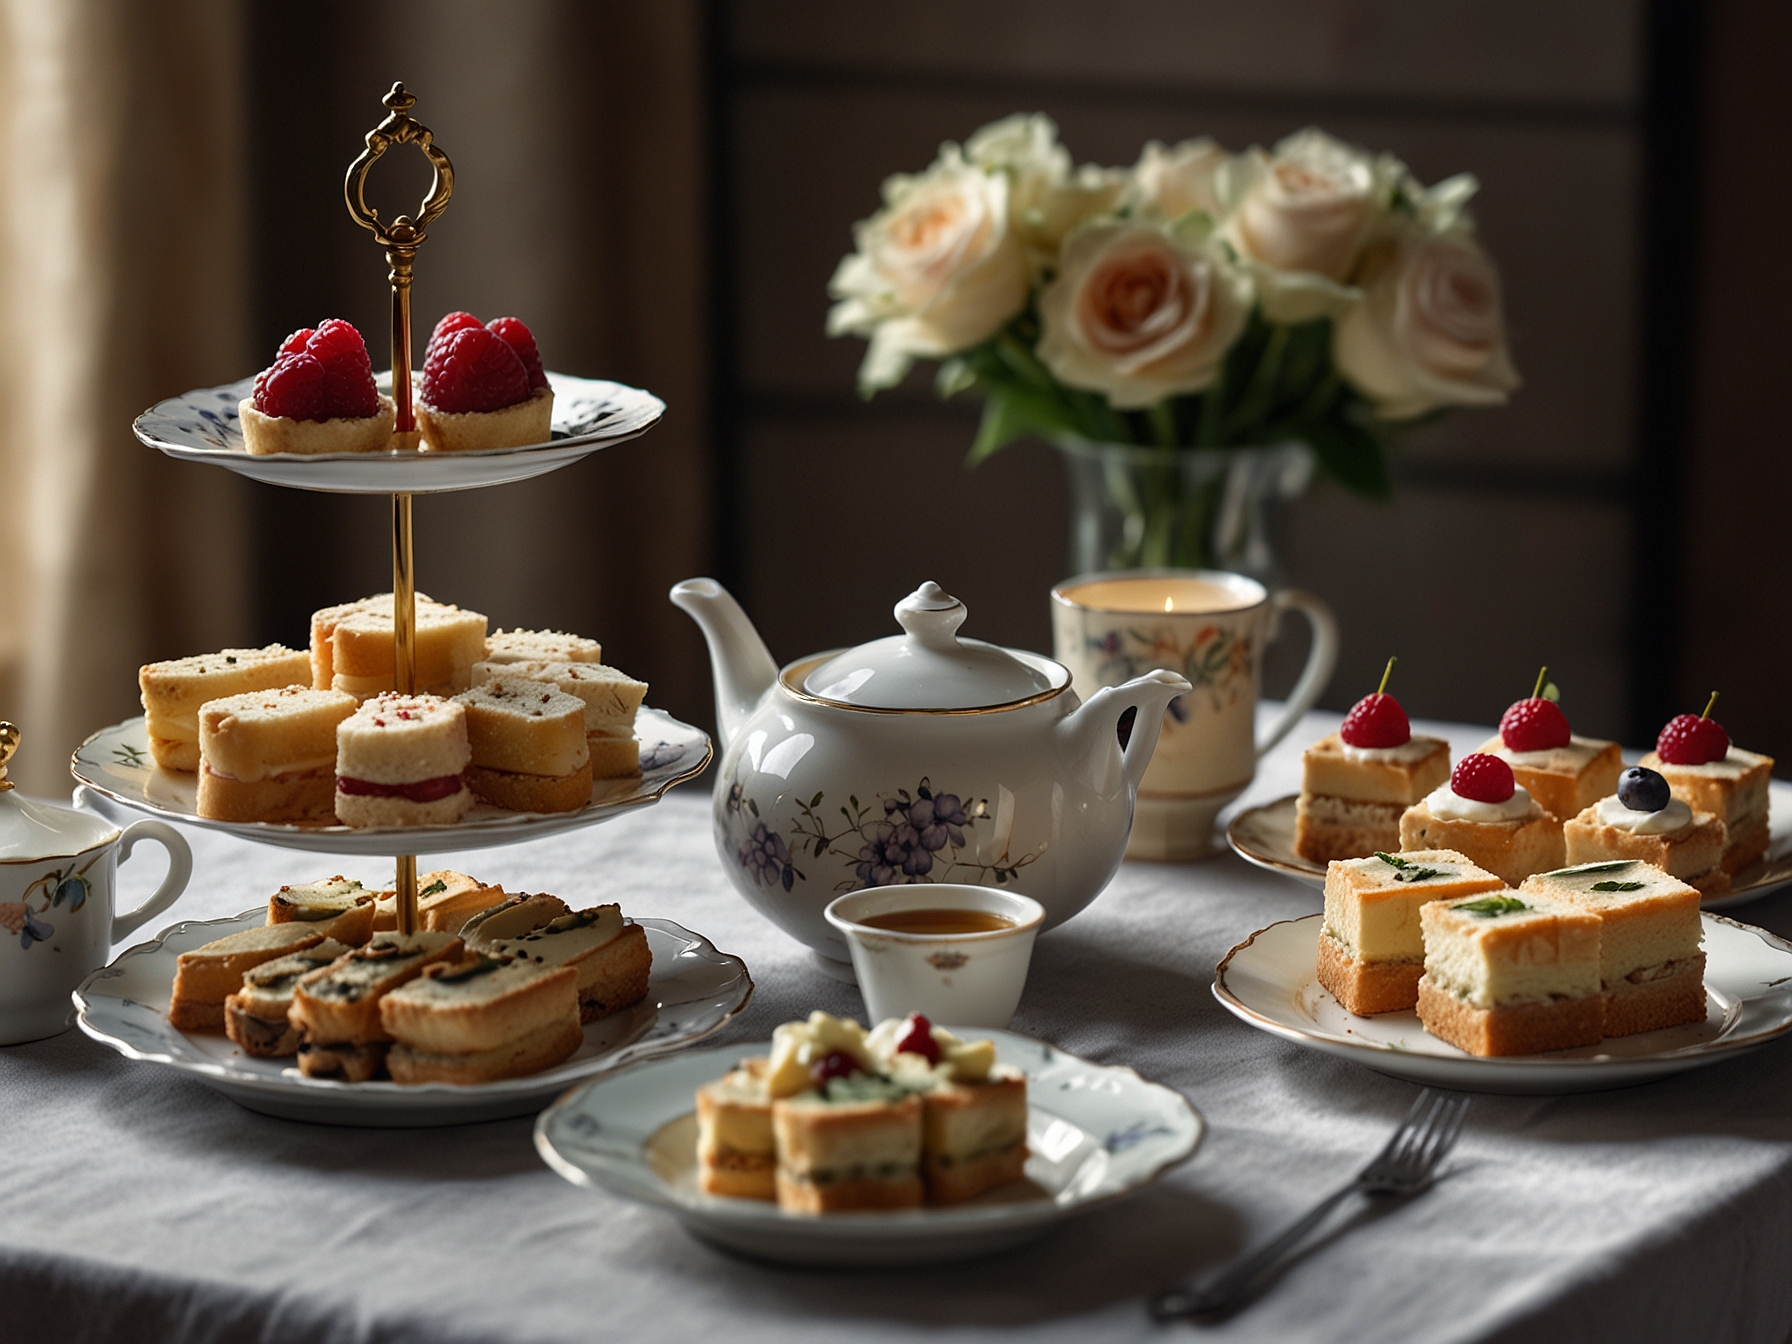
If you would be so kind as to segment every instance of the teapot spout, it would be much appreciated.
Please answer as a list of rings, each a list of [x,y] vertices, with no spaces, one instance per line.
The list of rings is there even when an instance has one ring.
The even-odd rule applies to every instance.
[[[1070,739],[1076,758],[1094,763],[1106,759],[1103,739],[1116,733],[1119,719],[1130,708],[1137,712],[1120,764],[1130,792],[1135,793],[1156,749],[1166,709],[1174,698],[1193,689],[1185,677],[1159,668],[1118,686],[1101,688],[1059,724],[1058,731]]]
[[[678,583],[670,591],[670,600],[694,619],[704,634],[710,654],[715,688],[719,746],[724,752],[777,676],[777,667],[764,643],[736,600],[715,579],[693,578]]]

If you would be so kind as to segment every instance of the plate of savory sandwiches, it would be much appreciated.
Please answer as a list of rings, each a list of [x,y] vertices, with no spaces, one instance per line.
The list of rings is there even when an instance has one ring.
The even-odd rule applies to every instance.
[[[1302,753],[1302,793],[1239,812],[1227,827],[1228,843],[1248,863],[1323,887],[1329,860],[1438,848],[1458,851],[1514,886],[1532,874],[1598,860],[1639,859],[1657,865],[1700,890],[1709,911],[1741,905],[1792,882],[1792,785],[1771,779],[1772,758],[1735,747],[1707,707],[1705,715],[1680,714],[1661,729],[1655,748],[1627,769],[1617,743],[1575,735],[1556,701],[1541,693],[1511,705],[1493,737],[1451,767],[1448,742],[1414,733],[1394,697],[1379,691],[1356,704],[1341,726]]]
[[[536,1144],[546,1162],[569,1181],[669,1211],[699,1238],[753,1258],[808,1265],[878,1267],[943,1261],[990,1253],[1032,1240],[1086,1208],[1137,1192],[1196,1152],[1205,1122],[1180,1094],[1122,1067],[1092,1064],[1043,1043],[1002,1031],[950,1031],[913,1016],[861,1030],[857,1023],[817,1013],[778,1028],[769,1044],[690,1052],[632,1067],[570,1091],[537,1119]]]
[[[75,751],[70,770],[96,800],[296,848],[359,854],[421,853],[533,839],[657,801],[669,788],[703,771],[712,753],[706,734],[643,704],[649,686],[604,663],[598,641],[557,631],[489,630],[485,615],[417,595],[415,648],[420,695],[393,693],[393,598],[380,594],[314,612],[308,648],[229,649],[146,665],[138,673],[145,715],[99,731]]]
[[[1702,910],[1697,889],[1640,860],[1611,860],[1531,875],[1515,890],[1459,853],[1440,849],[1335,862],[1326,881],[1326,912],[1271,925],[1232,949],[1217,968],[1213,994],[1235,1016],[1261,1031],[1413,1081],[1470,1091],[1552,1095],[1645,1083],[1735,1056],[1792,1031],[1792,945],[1770,933]]]
[[[550,429],[545,441],[509,446],[450,451],[335,451],[251,453],[246,444],[239,404],[254,394],[256,378],[189,392],[157,403],[139,416],[132,426],[140,441],[178,459],[220,465],[255,480],[288,487],[339,493],[435,493],[472,489],[524,480],[562,467],[609,446],[640,436],[657,424],[665,409],[662,401],[650,393],[623,384],[550,372],[544,375],[552,391]],[[382,373],[377,381],[381,393],[390,393],[390,373]],[[424,378],[417,372],[412,385],[420,388]]]
[[[74,993],[78,1023],[88,1035],[126,1055],[188,1074],[251,1110],[290,1119],[387,1128],[455,1124],[532,1113],[576,1081],[697,1041],[720,1028],[746,1005],[754,988],[744,963],[669,920],[624,917],[614,904],[575,912],[551,894],[512,894],[447,870],[420,877],[419,932],[398,935],[392,896],[344,878],[282,888],[265,906],[228,919],[180,922],[89,976]]]

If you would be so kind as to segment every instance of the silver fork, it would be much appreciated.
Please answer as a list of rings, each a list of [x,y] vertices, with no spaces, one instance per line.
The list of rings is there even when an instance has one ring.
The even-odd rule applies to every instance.
[[[1257,1280],[1353,1193],[1414,1195],[1428,1186],[1443,1158],[1451,1151],[1461,1133],[1470,1098],[1437,1096],[1427,1088],[1420,1093],[1384,1148],[1347,1184],[1329,1196],[1273,1240],[1198,1289],[1172,1289],[1155,1295],[1147,1306],[1153,1318],[1160,1322],[1193,1316],[1217,1314],[1234,1305]]]

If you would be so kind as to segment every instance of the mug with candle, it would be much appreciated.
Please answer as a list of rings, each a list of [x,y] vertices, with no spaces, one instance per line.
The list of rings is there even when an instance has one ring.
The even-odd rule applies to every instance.
[[[1246,575],[1211,570],[1155,569],[1083,574],[1059,584],[1051,592],[1056,659],[1072,670],[1074,687],[1082,698],[1151,669],[1169,669],[1187,678],[1193,689],[1169,703],[1156,753],[1140,785],[1127,857],[1172,860],[1195,858],[1213,851],[1216,815],[1252,782],[1258,757],[1284,737],[1321,695],[1336,663],[1338,639],[1335,617],[1320,599],[1292,588],[1272,592]],[[1260,738],[1254,731],[1262,652],[1277,635],[1284,612],[1298,611],[1311,623],[1312,642],[1305,666],[1281,715]]]

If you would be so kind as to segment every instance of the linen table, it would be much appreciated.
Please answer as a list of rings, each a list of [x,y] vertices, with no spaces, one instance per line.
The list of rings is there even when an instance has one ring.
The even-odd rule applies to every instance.
[[[1184,1092],[1212,1126],[1196,1158],[1132,1200],[1090,1211],[1032,1246],[966,1265],[886,1273],[813,1272],[747,1263],[693,1240],[668,1215],[568,1185],[535,1156],[529,1119],[409,1132],[313,1126],[251,1114],[191,1079],[122,1058],[78,1033],[0,1051],[0,1340],[589,1341],[809,1341],[992,1337],[1038,1340],[1179,1338],[1191,1326],[1154,1327],[1141,1307],[1147,1292],[1220,1265],[1281,1227],[1372,1155],[1413,1098],[1414,1086],[1261,1034],[1230,1018],[1209,992],[1216,961],[1256,927],[1318,909],[1317,892],[1224,855],[1186,866],[1128,864],[1088,912],[1041,938],[1014,1028],[1101,1063],[1122,1063]],[[1199,1333],[1226,1340],[1786,1340],[1792,1313],[1792,1050],[1784,1044],[1636,1089],[1553,1098],[1479,1097],[1445,1179],[1412,1202],[1351,1206],[1251,1308]],[[620,899],[626,912],[673,918],[747,960],[759,989],[748,1009],[717,1041],[751,1042],[811,1008],[861,1014],[857,992],[812,968],[805,950],[756,916],[732,891],[713,851],[702,785],[606,825],[522,846],[440,858],[512,890],[554,890],[579,904]],[[193,828],[193,886],[160,922],[222,916],[256,905],[281,883],[342,873],[380,881],[379,860],[336,860],[240,843]],[[1314,714],[1265,761],[1246,804],[1294,789],[1301,746],[1336,726],[1336,715]],[[1792,935],[1792,895],[1779,894],[1732,914]],[[146,860],[123,869],[121,905],[133,904],[158,876]],[[1486,730],[1420,724],[1470,751]]]

